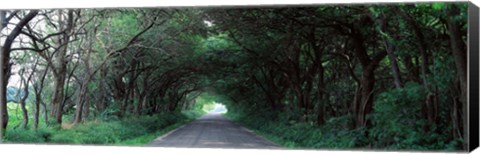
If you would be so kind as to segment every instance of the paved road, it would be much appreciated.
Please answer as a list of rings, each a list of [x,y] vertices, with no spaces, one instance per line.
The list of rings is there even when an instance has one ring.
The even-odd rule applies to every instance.
[[[166,147],[177,147],[184,148],[188,147],[195,148],[231,148],[254,149],[276,149],[280,147],[266,140],[243,127],[236,124],[227,119],[218,113],[210,113],[201,117],[196,120],[158,138],[152,142],[147,146]]]

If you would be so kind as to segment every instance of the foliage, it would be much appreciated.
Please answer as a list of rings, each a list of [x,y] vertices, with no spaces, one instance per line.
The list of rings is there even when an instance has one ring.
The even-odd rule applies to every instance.
[[[375,107],[375,113],[373,116],[374,127],[370,131],[372,138],[376,139],[380,145],[373,145],[376,147],[392,147],[395,149],[419,149],[413,146],[421,145],[422,141],[423,135],[428,134],[423,132],[422,128],[425,128],[426,124],[426,120],[418,120],[422,118],[421,111],[422,107],[419,102],[424,102],[425,89],[420,85],[413,83],[407,83],[404,88],[405,89],[387,91],[379,95]]]
[[[244,116],[236,115],[232,112],[228,112],[227,115],[231,119],[245,125],[249,128],[255,130],[255,132],[263,136],[280,145],[290,148],[298,148],[302,149],[306,148],[335,149],[351,149],[358,148],[359,146],[367,143],[367,138],[362,135],[367,130],[361,129],[350,130],[340,126],[348,120],[348,116],[331,119],[323,126],[319,128],[305,123],[294,123],[284,120],[272,121],[264,116],[254,115]]]
[[[193,120],[201,114],[191,114],[193,113],[183,114],[166,113],[149,116],[146,116],[135,118],[124,119],[120,121],[113,121],[107,122],[97,121],[93,121],[67,129],[55,130],[47,127],[43,127],[37,130],[31,129],[27,130],[19,128],[9,130],[5,139],[7,142],[20,143],[46,143],[69,144],[81,144],[132,145],[146,144],[152,141],[156,137],[173,129]]]

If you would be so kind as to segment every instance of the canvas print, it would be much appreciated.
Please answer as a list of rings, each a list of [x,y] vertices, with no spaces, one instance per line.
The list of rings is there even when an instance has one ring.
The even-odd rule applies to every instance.
[[[1,129],[0,137],[1,143],[106,145],[190,148],[278,149],[328,149],[422,151],[465,151],[469,145],[467,106],[467,54],[468,2],[463,2],[426,3],[354,4],[342,4],[273,6],[102,8],[27,10],[0,10],[1,53],[0,96]]]

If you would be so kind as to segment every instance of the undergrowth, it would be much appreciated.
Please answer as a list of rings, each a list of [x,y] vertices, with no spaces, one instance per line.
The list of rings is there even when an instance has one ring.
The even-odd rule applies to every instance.
[[[90,121],[83,124],[80,124],[67,129],[57,129],[50,127],[41,127],[36,130],[32,129],[15,128],[11,128],[6,132],[5,141],[8,143],[43,143],[66,144],[90,144],[113,145],[141,145],[149,143],[157,137],[163,134],[195,119],[204,113],[200,111],[184,111],[181,113],[168,113],[156,114],[151,116],[131,117],[120,120],[104,121]]]
[[[342,126],[346,124],[346,117],[342,117],[331,120],[321,128],[313,127],[307,123],[293,123],[285,121],[284,122],[274,121],[263,116],[257,116],[253,117],[254,115],[245,116],[228,112],[225,116],[232,120],[241,123],[258,134],[281,146],[289,148],[299,148],[303,149],[306,148],[329,149],[354,149],[362,141],[361,135],[365,130],[363,129],[349,130]]]
[[[353,129],[350,125],[352,119],[351,115],[344,115],[327,119],[323,125],[317,127],[315,123],[293,121],[289,120],[287,113],[249,112],[245,110],[238,112],[227,112],[226,117],[243,125],[277,144],[287,148],[308,149],[312,148],[319,149],[346,149],[361,150],[372,149],[395,150],[414,150],[421,151],[430,150],[455,151],[461,148],[461,141],[457,140],[451,140],[442,136],[447,136],[448,130],[439,129],[434,126],[431,127],[431,131],[426,131],[421,128],[426,128],[426,124],[418,115],[420,108],[418,103],[421,93],[417,85],[405,85],[414,90],[407,91],[403,90],[394,90],[384,93],[379,96],[375,106],[375,112],[368,116],[373,120],[373,126],[368,129],[364,127]],[[408,108],[411,110],[404,110]]]

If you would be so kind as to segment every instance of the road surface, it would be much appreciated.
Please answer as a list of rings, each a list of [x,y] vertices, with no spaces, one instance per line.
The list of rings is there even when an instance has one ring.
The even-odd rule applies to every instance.
[[[224,117],[219,113],[209,113],[194,121],[179,128],[156,139],[147,146],[162,147],[196,148],[231,148],[254,149],[277,149],[280,147],[255,134],[247,129],[232,122]]]

